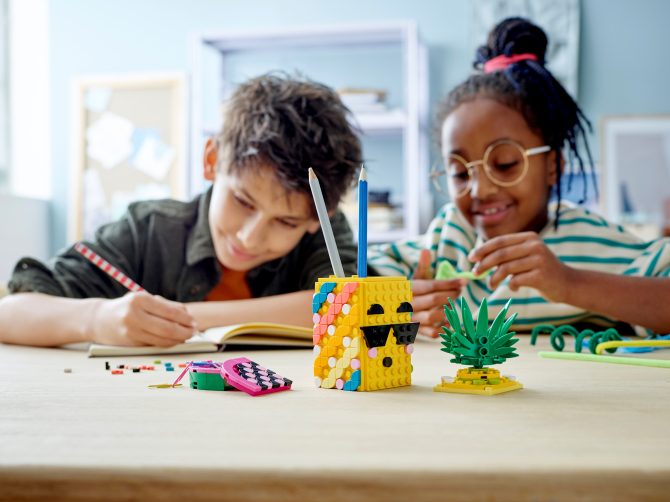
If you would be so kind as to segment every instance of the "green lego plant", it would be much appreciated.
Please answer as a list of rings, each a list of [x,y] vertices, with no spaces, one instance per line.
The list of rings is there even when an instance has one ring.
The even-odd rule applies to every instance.
[[[471,366],[480,369],[488,365],[504,363],[506,359],[517,357],[515,345],[519,339],[513,336],[517,333],[508,331],[516,318],[517,312],[505,320],[511,300],[502,308],[489,328],[488,321],[488,309],[487,302],[485,298],[480,307],[476,325],[473,320],[472,314],[465,300],[461,297],[461,320],[459,316],[456,307],[451,299],[449,299],[449,306],[445,305],[444,312],[451,327],[443,327],[444,334],[440,335],[443,340],[441,350],[455,356],[450,362]]]

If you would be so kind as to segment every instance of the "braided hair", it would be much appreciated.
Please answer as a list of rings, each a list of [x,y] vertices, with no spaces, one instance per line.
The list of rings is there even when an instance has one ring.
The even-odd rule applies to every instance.
[[[578,147],[579,138],[584,146],[597,194],[592,158],[586,137],[586,131],[592,132],[591,124],[577,104],[564,88],[545,67],[545,57],[548,40],[543,30],[529,21],[519,17],[511,17],[500,22],[489,34],[487,44],[478,48],[473,66],[481,70],[486,62],[499,56],[530,55],[534,56],[508,65],[504,70],[487,73],[477,72],[451,91],[439,106],[437,114],[438,144],[442,141],[439,130],[449,114],[461,104],[482,97],[490,98],[519,112],[525,119],[530,128],[542,138],[556,153],[557,178],[555,188],[558,201],[554,225],[558,227],[559,210],[561,198],[561,152],[565,146],[569,166],[576,161],[584,186],[582,202],[586,199],[587,189],[586,168]],[[573,171],[569,170],[568,191],[571,187]]]

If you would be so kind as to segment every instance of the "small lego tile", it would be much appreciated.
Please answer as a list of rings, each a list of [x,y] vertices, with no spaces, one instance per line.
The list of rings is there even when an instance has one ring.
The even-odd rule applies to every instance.
[[[135,373],[139,373],[141,370],[142,369],[138,367],[134,367],[133,369],[132,367],[132,372]]]
[[[350,378],[347,382],[342,385],[342,390],[349,391],[356,391],[360,385],[361,381],[361,374],[360,370],[353,372]]]
[[[343,288],[343,292],[350,294],[352,294],[357,289],[359,284],[356,282],[349,282],[345,284]]]
[[[160,364],[161,364],[161,360],[159,359],[155,360],[154,360],[153,364],[157,365]]]
[[[371,348],[376,347],[382,347],[386,345],[387,339],[391,329],[391,325],[383,325],[361,326],[365,339],[367,346]]]
[[[70,368],[64,368],[64,373],[72,373],[72,369]]]
[[[337,284],[336,282],[324,282],[321,286],[319,292],[321,294],[327,294],[331,292],[336,288]]]
[[[122,374],[125,372],[121,369],[115,369],[111,371],[111,374],[116,375]]]
[[[420,323],[417,322],[413,323],[393,324],[393,334],[395,338],[398,345],[405,345],[414,343],[417,335]]]
[[[105,370],[110,370],[111,367],[110,366],[109,362],[107,361],[105,361]]]

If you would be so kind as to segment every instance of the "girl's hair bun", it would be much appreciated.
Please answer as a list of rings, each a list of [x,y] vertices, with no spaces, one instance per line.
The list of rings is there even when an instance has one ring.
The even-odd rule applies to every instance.
[[[474,64],[477,69],[489,60],[501,55],[510,56],[517,54],[534,54],[537,58],[537,62],[544,66],[548,40],[544,31],[538,26],[526,19],[518,17],[513,17],[502,20],[489,34],[486,45],[481,46],[477,49]]]

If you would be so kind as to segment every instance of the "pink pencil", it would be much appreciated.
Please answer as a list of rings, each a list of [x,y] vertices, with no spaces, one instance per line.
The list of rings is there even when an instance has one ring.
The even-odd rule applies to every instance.
[[[78,252],[129,290],[133,292],[146,292],[143,288],[119,270],[90,249],[82,243],[76,243],[74,247],[77,252]]]

